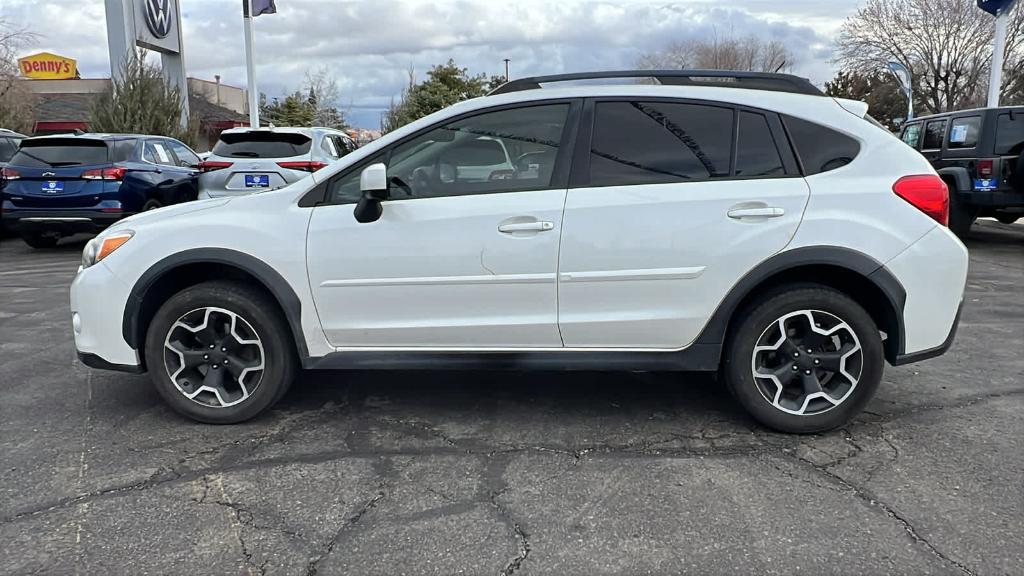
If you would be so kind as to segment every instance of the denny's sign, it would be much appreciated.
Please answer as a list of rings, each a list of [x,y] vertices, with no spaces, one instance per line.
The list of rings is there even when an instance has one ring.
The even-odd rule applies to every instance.
[[[21,74],[26,78],[39,79],[68,79],[77,77],[77,68],[75,60],[50,53],[43,52],[18,59]]]

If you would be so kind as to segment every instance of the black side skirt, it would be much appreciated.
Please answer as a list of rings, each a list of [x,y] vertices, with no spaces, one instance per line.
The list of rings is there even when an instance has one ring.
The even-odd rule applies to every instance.
[[[304,368],[313,369],[399,370],[403,369],[472,370],[524,370],[575,371],[714,371],[718,369],[721,350],[719,345],[696,344],[684,350],[669,352],[540,351],[536,352],[484,352],[348,351],[331,353],[323,357],[306,359]]]

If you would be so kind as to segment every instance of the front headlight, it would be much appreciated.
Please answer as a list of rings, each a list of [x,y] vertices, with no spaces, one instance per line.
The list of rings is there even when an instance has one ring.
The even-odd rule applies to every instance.
[[[108,235],[102,235],[92,239],[86,245],[83,251],[82,260],[82,268],[85,269],[104,259],[124,244],[134,236],[134,232],[130,230],[124,230]]]

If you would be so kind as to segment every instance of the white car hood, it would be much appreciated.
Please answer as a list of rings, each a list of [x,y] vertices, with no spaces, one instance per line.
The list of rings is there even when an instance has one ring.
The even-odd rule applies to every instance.
[[[119,221],[106,230],[113,231],[140,226],[152,221],[160,221],[208,209],[220,207],[230,202],[233,198],[217,198],[212,199],[193,201],[159,208],[143,212],[130,216]]]

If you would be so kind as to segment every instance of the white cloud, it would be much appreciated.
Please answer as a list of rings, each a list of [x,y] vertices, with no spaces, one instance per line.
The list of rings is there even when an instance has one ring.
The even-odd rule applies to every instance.
[[[261,90],[274,96],[299,86],[307,69],[325,67],[337,78],[353,120],[361,126],[376,127],[380,111],[402,90],[410,66],[421,76],[431,66],[451,58],[476,73],[502,74],[504,58],[510,58],[513,76],[632,67],[637,55],[674,40],[718,34],[756,34],[785,41],[798,57],[794,71],[820,83],[832,77],[830,60],[832,40],[843,18],[857,8],[854,0],[738,0],[726,9],[716,0],[594,2],[581,0],[496,2],[484,0],[383,0],[377,1],[277,0],[279,14],[257,17],[257,76]],[[36,47],[75,57],[84,76],[109,75],[103,0],[0,0],[4,17],[16,25],[28,26],[43,36]],[[239,0],[182,0],[188,75],[209,78],[218,73],[226,83],[245,84],[241,13]]]

